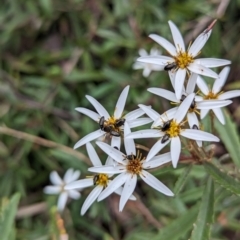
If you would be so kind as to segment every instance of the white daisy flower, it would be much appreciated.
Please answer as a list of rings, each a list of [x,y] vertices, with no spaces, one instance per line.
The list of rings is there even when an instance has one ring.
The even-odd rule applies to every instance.
[[[88,187],[95,186],[95,187],[90,193],[83,204],[82,208],[81,209],[81,215],[84,215],[89,208],[93,203],[99,196],[104,189],[110,184],[112,180],[110,180],[113,175],[114,174],[103,173],[99,173],[93,176],[80,180],[73,182],[67,185],[65,188],[72,191],[74,189],[80,189]],[[93,165],[93,166],[98,167],[102,166],[102,164],[96,152],[91,143],[87,143],[86,146],[89,157]],[[114,162],[112,158],[108,157],[106,161],[105,168],[112,168],[113,165],[114,167]],[[120,187],[114,190],[114,192],[120,195],[121,195],[123,189]],[[131,200],[136,200],[136,199],[132,194],[130,197]]]
[[[124,127],[125,123],[129,124],[130,128],[137,127],[148,123],[152,121],[151,119],[147,118],[142,118],[136,119],[145,113],[140,109],[134,110],[123,116],[123,112],[125,105],[129,89],[129,86],[126,86],[120,95],[115,108],[113,116],[111,116],[106,110],[97,100],[90,96],[86,95],[86,97],[91,104],[93,105],[97,112],[97,113],[85,108],[76,108],[77,111],[86,115],[91,118],[98,123],[100,129],[97,130],[87,135],[81,139],[74,145],[74,149],[75,149],[83,145],[104,135],[109,135],[111,138],[111,145],[119,148],[121,143],[121,136],[124,135]],[[123,130],[123,134],[122,133]]]
[[[208,109],[206,110],[213,109],[217,109],[224,106],[228,105],[232,103],[232,101],[228,100],[224,100],[204,99],[198,96],[196,96],[191,104],[187,113],[187,118],[190,128],[200,129],[199,128],[199,122],[197,116],[197,115],[201,115],[200,114],[199,110],[204,109]],[[194,92],[195,87],[198,76],[197,74],[193,73],[190,77],[187,84],[186,91],[184,87],[181,98],[182,99],[177,99],[176,95],[172,92],[161,88],[152,88],[146,89],[150,92],[164,98],[169,100],[174,104],[181,104],[182,101],[190,94]],[[152,126],[153,128],[157,126],[161,125],[162,120],[161,118],[157,118],[154,122]],[[175,107],[172,111],[172,113],[177,111],[178,107]],[[150,111],[151,113],[151,108]]]
[[[144,77],[148,77],[151,73],[153,71],[158,71],[163,70],[164,67],[159,65],[148,63],[135,62],[133,66],[133,69],[143,69],[143,73],[142,73]],[[149,55],[145,49],[141,49],[139,50],[139,54],[141,57],[154,56],[161,55],[161,51],[155,48],[153,48],[150,50],[150,54]]]
[[[179,30],[173,22],[169,20],[169,24],[175,46],[173,45],[167,40],[162,37],[155,34],[148,35],[151,38],[167,50],[171,57],[159,55],[160,56],[155,56],[141,57],[137,59],[137,61],[146,63],[157,64],[163,66],[165,71],[169,71],[175,69],[174,85],[176,90],[176,95],[179,100],[182,92],[183,85],[187,71],[195,73],[213,78],[217,78],[219,76],[214,72],[210,68],[222,66],[232,63],[228,60],[211,58],[203,58],[195,59],[198,55],[210,36],[212,31],[211,29],[207,31],[202,32],[195,40],[191,46],[186,50],[182,35]]]
[[[80,171],[77,170],[75,171],[71,168],[67,170],[62,180],[56,171],[52,171],[50,174],[50,180],[53,185],[54,186],[46,186],[43,191],[44,191],[45,194],[59,194],[59,196],[57,204],[58,211],[61,212],[63,211],[66,205],[68,197],[74,199],[79,199],[81,195],[78,191],[74,190],[66,190],[65,187],[68,184],[75,181],[79,178],[80,174]]]
[[[160,150],[170,142],[172,143],[170,147],[172,163],[174,168],[176,169],[179,158],[181,150],[181,145],[180,136],[199,141],[219,141],[219,138],[209,133],[200,130],[194,129],[184,129],[183,126],[185,122],[183,120],[189,108],[193,101],[195,94],[191,92],[184,100],[178,108],[173,119],[166,121],[163,119],[159,121],[159,125],[156,129],[144,130],[139,131],[128,134],[125,138],[151,138],[160,137],[160,140],[157,141],[151,149],[148,154],[146,161],[150,161]]]
[[[103,200],[121,186],[124,185],[120,200],[119,207],[119,211],[122,211],[125,205],[129,198],[132,194],[136,186],[138,174],[141,178],[141,179],[153,188],[158,191],[168,196],[174,196],[173,192],[155,177],[145,170],[155,168],[171,161],[170,153],[166,153],[152,158],[147,162],[140,152],[136,152],[134,141],[128,138],[125,144],[126,155],[120,151],[103,142],[96,142],[97,145],[106,153],[118,163],[118,165],[109,167],[101,166],[103,167],[92,167],[87,170],[98,173],[99,172],[115,174],[121,173],[116,177],[112,181],[103,192],[99,195],[98,200],[99,201]]]
[[[229,67],[225,67],[220,73],[218,78],[215,81],[213,85],[212,89],[210,89],[204,80],[199,76],[197,79],[197,84],[199,88],[202,92],[204,96],[200,99],[207,100],[211,100],[220,101],[233,98],[238,97],[240,96],[240,90],[234,90],[225,92],[221,90],[225,83],[227,79],[230,69]],[[211,109],[222,124],[226,124],[225,123],[224,115],[220,107]],[[201,119],[202,119],[206,116],[210,109],[202,109],[201,112]]]

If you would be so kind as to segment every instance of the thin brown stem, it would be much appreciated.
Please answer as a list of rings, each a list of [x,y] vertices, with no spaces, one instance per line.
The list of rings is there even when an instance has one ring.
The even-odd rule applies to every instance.
[[[39,137],[20,131],[9,128],[8,127],[0,126],[0,133],[17,138],[32,142],[45,147],[58,149],[59,150],[68,154],[74,156],[82,161],[83,161],[90,165],[90,162],[88,158],[83,154],[71,148],[67,147],[63,145],[46,139]]]

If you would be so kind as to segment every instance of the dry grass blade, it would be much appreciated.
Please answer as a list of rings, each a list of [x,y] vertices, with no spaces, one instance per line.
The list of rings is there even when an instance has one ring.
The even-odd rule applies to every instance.
[[[88,158],[83,154],[79,152],[78,152],[73,149],[49,140],[39,137],[23,132],[6,127],[0,126],[0,133],[17,138],[32,142],[37,144],[43,146],[50,148],[54,148],[59,149],[59,150],[71,155],[74,156],[82,161],[87,162],[85,163],[90,164],[90,162]]]

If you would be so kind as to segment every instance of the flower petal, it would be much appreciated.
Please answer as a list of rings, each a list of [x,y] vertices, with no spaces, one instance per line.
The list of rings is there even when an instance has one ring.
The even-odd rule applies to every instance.
[[[158,140],[152,147],[149,152],[146,159],[146,162],[150,161],[150,160],[154,158],[152,157],[155,157],[160,150],[169,143],[170,140],[166,141],[165,143],[161,143],[161,140]]]
[[[175,91],[174,87],[175,89],[175,81],[176,71],[174,70],[170,71],[168,71],[168,74],[173,88]]]
[[[199,130],[191,129],[183,129],[185,130],[181,131],[180,135],[190,139],[204,141],[212,141],[216,142],[220,141],[220,139],[212,134],[210,133]]]
[[[128,138],[124,137],[124,142],[125,150],[127,155],[132,155],[130,154],[136,155],[136,150],[134,140],[132,138]],[[131,131],[127,122],[125,122],[124,127],[124,136],[126,136],[131,133]]]
[[[153,129],[148,129],[146,130],[142,130],[134,132],[131,133],[126,136],[126,138],[131,138],[135,139],[144,138],[150,138],[161,137],[165,134],[163,133],[159,130]]]
[[[201,76],[198,76],[197,80],[197,84],[199,88],[204,95],[208,95],[208,94],[210,91],[207,84],[206,83]],[[214,80],[217,81],[217,80],[218,79]]]
[[[124,186],[123,189],[120,200],[119,207],[119,208],[120,213],[123,209],[127,201],[130,197],[132,194],[136,186],[137,180],[137,176],[135,175],[128,174],[128,178],[127,178]]]
[[[116,162],[109,156],[108,155],[105,165],[115,166],[116,164]]]
[[[63,179],[66,184],[67,184],[78,179],[80,175],[80,171],[76,170],[75,172],[73,169],[68,169],[66,173],[65,174]]]
[[[142,174],[141,172],[140,176],[144,182],[145,182],[153,188],[158,191],[168,196],[174,196],[173,192],[161,182],[155,177],[151,174],[144,170],[142,170]]]
[[[154,157],[149,161],[148,162],[144,161],[142,165],[143,168],[145,169],[149,169],[158,167],[164,164],[173,161],[171,160],[171,156],[170,152],[164,154],[158,155]]]
[[[202,120],[205,116],[206,118],[207,113],[208,115],[209,109],[202,109],[200,113],[200,117]]]
[[[194,92],[198,76],[198,74],[192,73],[188,81],[186,89],[186,93],[189,94]]]
[[[194,101],[195,99],[195,102],[203,101],[205,99],[201,96],[196,95]]]
[[[111,146],[114,147],[118,147],[116,148],[120,149],[121,143],[121,137],[117,137],[113,136],[111,138]]]
[[[144,63],[136,62],[135,62],[132,67],[134,70],[142,69],[146,66],[145,65]]]
[[[185,52],[185,46],[184,41],[180,32],[176,25],[171,21],[168,21],[171,31],[172,35],[175,45],[175,46],[177,50],[177,52]]]
[[[138,53],[139,53],[140,56],[148,56],[148,54],[146,50],[144,49],[139,49]]]
[[[199,130],[199,122],[197,117],[195,113],[193,111],[192,113],[188,113],[187,115],[188,119],[188,123],[191,129],[193,129],[193,126],[196,125]],[[202,147],[202,141],[196,141],[197,145],[200,147]]]
[[[103,191],[99,196],[98,199],[98,201],[100,201],[106,198],[107,197],[117,189],[125,183],[127,179],[129,174],[127,173],[122,173],[119,175],[112,181],[110,183]]]
[[[177,123],[180,123],[182,121],[186,114],[189,109],[190,106],[193,101],[194,97],[195,97],[195,93],[192,93],[188,95],[180,105],[178,108],[174,117]]]
[[[151,48],[150,53],[151,56],[161,55],[161,51],[156,48]]]
[[[172,56],[176,56],[177,55],[176,48],[175,49],[174,45],[164,38],[156,34],[151,34],[148,36],[152,39],[168,51]]]
[[[175,85],[174,89],[175,89],[176,98],[179,99],[181,98],[184,85],[184,83],[186,75],[186,69],[178,69],[176,73],[175,80]]]
[[[153,120],[150,118],[139,118],[134,120],[128,121],[128,123],[130,128],[138,127],[152,122]]]
[[[120,187],[113,192],[121,196],[122,195],[123,187]],[[131,200],[135,201],[137,198],[133,195],[132,194],[129,198],[129,200]]]
[[[80,107],[74,109],[79,112],[84,114],[94,120],[94,121],[99,122],[99,120],[101,116],[99,114],[92,111],[88,109]]]
[[[73,173],[73,174],[69,180],[69,183],[73,181],[76,181],[79,177],[81,172],[79,170],[75,170]]]
[[[105,132],[100,130],[100,129],[97,130],[85,136],[76,143],[73,148],[76,149],[81,146],[87,143],[92,141],[93,140],[98,138],[104,135],[105,133]]]
[[[86,97],[88,100],[94,107],[101,117],[104,116],[106,120],[107,119],[110,117],[108,113],[104,107],[94,98],[88,95],[86,95]]]
[[[116,105],[114,113],[114,117],[117,119],[121,118],[125,105],[128,94],[129,88],[131,86],[126,86],[120,95]]]
[[[90,193],[84,202],[81,209],[81,215],[84,215],[89,208],[98,197],[102,191],[103,190],[103,186],[96,186]]]
[[[143,76],[146,78],[150,75],[152,70],[148,67],[145,67],[143,71]]]
[[[140,62],[154,64],[164,66],[168,64],[170,62],[174,61],[174,59],[170,57],[159,55],[160,56],[155,56],[141,57],[136,60]]]
[[[45,186],[43,190],[45,194],[59,194],[61,191],[61,186]]]
[[[204,32],[199,35],[195,40],[189,49],[188,52],[190,54],[194,57],[199,53],[202,48],[203,48],[211,34],[212,30],[207,31],[209,32]]]
[[[135,120],[136,119],[144,114],[144,111],[140,108],[137,109],[130,112],[125,115],[124,116],[124,117],[126,120],[127,121]]]
[[[89,158],[91,161],[94,167],[95,166],[102,166],[101,160],[100,159],[97,153],[91,143],[86,143],[86,147],[88,154]]]
[[[219,99],[218,97],[219,100],[222,99],[220,100],[225,99],[229,99],[233,98],[238,97],[240,96],[240,90],[231,90],[233,91],[224,92],[223,94],[219,95]]]
[[[88,171],[91,172],[97,173],[112,174],[116,174],[121,173],[125,171],[126,171],[126,167],[123,165],[112,166],[110,165],[103,165],[105,166],[93,167],[88,168]]]
[[[97,141],[96,143],[105,153],[111,157],[116,161],[122,164],[124,164],[124,158],[125,154],[124,154],[120,151],[103,142]]]
[[[202,75],[207,76],[212,78],[216,78],[214,79],[218,78],[218,76],[215,72],[208,68],[202,65],[195,63],[195,60],[193,63],[189,64],[188,69],[192,72]]]
[[[228,105],[232,103],[232,101],[230,100],[203,100],[205,101],[201,101],[196,103],[197,109],[211,109],[223,107]]]
[[[141,104],[137,105],[153,120],[155,120],[159,118],[160,116],[160,114],[159,114],[154,110],[148,106]]]
[[[93,178],[85,178],[87,179],[83,179],[69,183],[70,184],[65,185],[64,189],[67,190],[80,189],[88,187],[93,186]]]
[[[151,127],[151,128],[155,128],[159,126],[162,126],[164,123],[165,122],[170,120],[173,119],[173,118],[175,115],[178,108],[179,107],[175,107],[175,108],[170,109],[165,112],[161,115],[160,116],[157,120],[155,120]]]
[[[212,109],[214,113],[220,122],[224,125],[225,124],[225,120],[222,110],[219,108],[214,108],[216,109]]]
[[[157,120],[155,120],[151,127],[151,128],[155,128],[163,125],[163,123],[172,119],[173,119],[173,118],[175,115],[178,108],[179,107],[175,107],[175,108],[170,109],[162,114]]]
[[[161,88],[148,88],[147,91],[148,91],[159,96],[169,100],[173,102],[178,102],[178,100],[175,95],[176,94],[172,92]]]
[[[181,142],[179,137],[173,137],[171,140],[171,145],[170,150],[171,148],[171,154],[172,164],[175,169],[177,167],[177,163],[178,163],[181,150]]]
[[[75,200],[79,199],[81,195],[78,191],[74,190],[69,190],[68,193],[70,198],[75,199]]]
[[[179,107],[176,107],[172,108],[168,110],[161,115],[161,118],[165,120],[163,121],[166,121],[172,119],[173,119],[173,118],[175,115],[178,108]]]
[[[197,59],[198,63],[206,67],[211,68],[222,66],[224,66],[232,63],[231,62],[231,61],[223,59],[211,58],[201,58]]]
[[[64,210],[64,209],[66,205],[68,197],[68,193],[66,192],[62,192],[59,197],[58,200],[57,207],[60,213],[61,212]]]
[[[63,178],[63,182],[66,183],[72,182],[69,180],[71,180],[71,176],[73,175],[74,170],[71,168],[67,170]]]
[[[50,174],[50,182],[51,180],[52,184],[57,185],[62,185],[63,183],[63,182],[59,175],[56,171],[52,171]]]
[[[190,113],[189,111],[187,115],[189,125],[191,129],[193,126],[194,125],[196,125],[199,129],[199,122],[197,117],[195,113],[193,112]]]
[[[230,68],[231,67],[225,67],[220,73],[218,78],[215,81],[213,85],[212,91],[216,94],[220,92],[226,81],[229,74]]]

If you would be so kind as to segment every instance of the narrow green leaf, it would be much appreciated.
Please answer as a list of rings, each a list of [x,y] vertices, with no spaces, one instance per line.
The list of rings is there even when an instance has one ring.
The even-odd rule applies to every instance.
[[[0,226],[1,240],[9,240],[11,236],[13,228],[14,221],[17,210],[17,208],[20,198],[20,194],[18,193],[11,198],[9,202],[2,204],[1,208],[0,217]]]
[[[240,147],[240,141],[238,133],[236,124],[233,122],[228,111],[226,110],[224,110],[225,120],[226,121],[225,125],[223,125],[217,120],[214,122],[216,130],[220,136],[220,137],[228,151],[232,159],[238,168],[240,168],[240,150],[239,145]]]
[[[185,184],[188,178],[190,172],[192,168],[192,165],[190,165],[186,167],[185,168],[184,170],[178,179],[175,185],[174,190],[175,195],[177,195],[181,190]]]
[[[205,161],[204,166],[206,170],[211,176],[214,180],[224,188],[225,188],[235,194],[240,194],[240,183],[236,180],[230,176],[226,173],[222,171],[221,171],[214,165],[210,163],[206,162]]]
[[[204,191],[200,208],[197,219],[196,223],[195,221],[193,232],[192,230],[191,240],[203,240],[210,239],[210,227],[213,219],[214,199],[214,186],[213,182],[211,178],[209,178],[206,187]]]
[[[193,224],[196,219],[198,210],[198,206],[194,206],[196,207],[192,207],[191,209],[180,216],[178,218],[168,225],[160,230],[160,231],[153,239],[153,240],[157,240],[161,239],[165,240],[166,239],[177,240],[185,234],[190,230]]]

